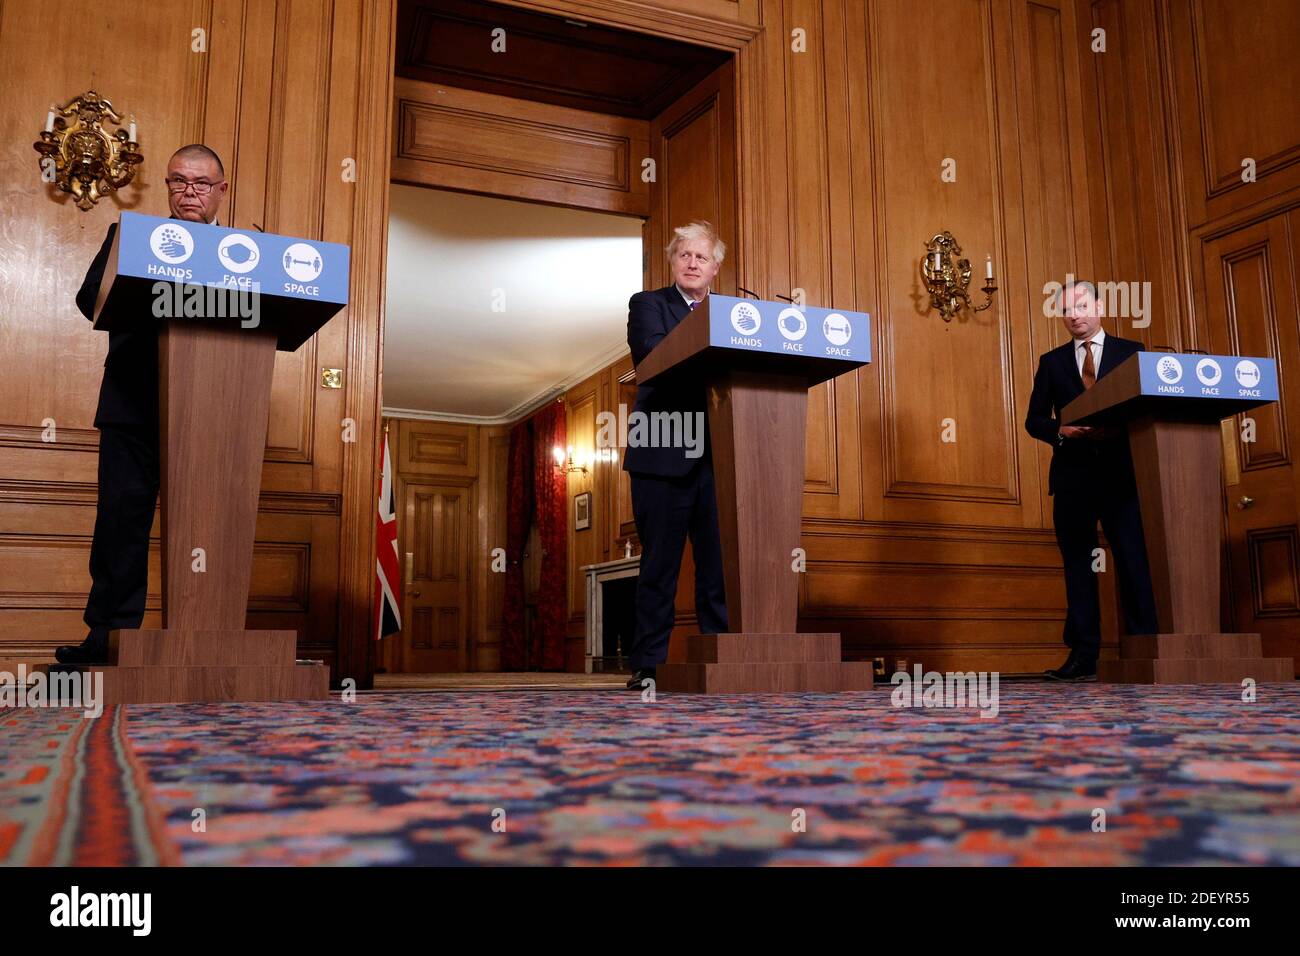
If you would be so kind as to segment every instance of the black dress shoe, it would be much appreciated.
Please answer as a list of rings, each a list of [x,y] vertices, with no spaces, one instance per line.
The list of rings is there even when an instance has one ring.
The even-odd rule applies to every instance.
[[[54,653],[59,664],[75,665],[92,665],[108,663],[108,640],[92,633],[79,645],[59,646]]]
[[[626,688],[630,690],[645,690],[649,685],[646,681],[654,681],[656,674],[656,668],[638,668],[626,684]]]
[[[1066,662],[1060,667],[1054,669],[1050,668],[1043,670],[1043,675],[1049,677],[1058,671],[1073,666],[1078,658],[1078,653],[1072,648],[1068,655]]]
[[[1046,671],[1046,676],[1053,680],[1064,682],[1087,682],[1096,680],[1096,660],[1076,654],[1072,652],[1068,659],[1059,669]]]

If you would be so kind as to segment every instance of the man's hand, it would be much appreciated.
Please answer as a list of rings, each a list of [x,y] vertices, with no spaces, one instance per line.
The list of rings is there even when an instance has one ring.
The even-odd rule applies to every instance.
[[[1070,438],[1089,437],[1095,429],[1089,426],[1070,426],[1062,425],[1059,429],[1059,434],[1065,438]]]

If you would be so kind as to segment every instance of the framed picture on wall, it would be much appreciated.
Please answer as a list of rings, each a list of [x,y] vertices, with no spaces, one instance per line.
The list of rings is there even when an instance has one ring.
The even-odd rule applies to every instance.
[[[587,491],[574,496],[574,518],[576,530],[585,530],[590,528],[591,522],[591,492]]]

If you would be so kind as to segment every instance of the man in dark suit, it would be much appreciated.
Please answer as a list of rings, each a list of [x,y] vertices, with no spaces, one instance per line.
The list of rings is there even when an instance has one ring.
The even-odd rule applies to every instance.
[[[94,424],[100,433],[97,508],[89,564],[92,583],[83,619],[90,630],[82,644],[56,648],[56,659],[63,664],[90,664],[107,662],[110,630],[138,628],[143,620],[148,580],[149,537],[159,487],[158,338],[155,328],[138,327],[109,333],[109,344]],[[212,223],[229,188],[218,154],[200,143],[179,149],[169,160],[165,177],[172,219]],[[117,226],[114,222],[87,272],[75,302],[85,318],[93,320],[94,307]]]
[[[1025,425],[1030,435],[1053,446],[1048,489],[1054,499],[1053,514],[1056,537],[1064,565],[1068,608],[1063,637],[1070,651],[1064,666],[1045,672],[1053,679],[1064,681],[1095,680],[1100,641],[1099,588],[1093,568],[1099,522],[1109,543],[1118,575],[1126,630],[1130,635],[1156,632],[1156,616],[1129,443],[1124,428],[1067,426],[1059,423],[1062,408],[1127,358],[1144,348],[1140,342],[1107,335],[1101,328],[1103,310],[1094,285],[1075,280],[1060,292],[1061,317],[1071,341],[1040,356]]]
[[[628,689],[643,689],[666,659],[674,617],[675,596],[685,543],[689,536],[695,565],[695,606],[700,633],[726,633],[727,615],[713,471],[707,436],[706,388],[701,380],[676,380],[639,385],[633,411],[646,415],[677,412],[700,424],[694,436],[702,441],[702,448],[681,442],[672,447],[633,445],[630,436],[622,467],[630,473],[633,512],[642,549],[635,600],[636,628],[630,659],[634,674],[627,684]],[[634,295],[629,302],[628,341],[634,362],[639,364],[706,296],[725,256],[725,247],[708,222],[693,222],[677,229],[667,251],[674,284]]]

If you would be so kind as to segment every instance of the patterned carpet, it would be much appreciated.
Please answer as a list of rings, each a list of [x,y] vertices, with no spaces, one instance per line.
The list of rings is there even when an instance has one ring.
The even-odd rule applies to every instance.
[[[176,844],[165,835],[158,804],[148,799],[145,775],[125,738],[126,711],[121,707],[106,709],[102,717],[89,721],[66,709],[0,709],[0,754],[0,863],[39,866],[92,866],[173,865],[179,862]]]
[[[125,747],[120,710],[90,723],[51,711],[4,711],[6,758],[0,773],[0,862],[351,865],[380,864],[944,864],[953,865],[1300,864],[1300,685],[1263,685],[1257,703],[1243,703],[1233,688],[1019,685],[1003,687],[999,716],[982,720],[975,711],[894,710],[887,687],[870,693],[712,698],[664,695],[651,704],[628,692],[487,692],[361,695],[356,702],[131,707]],[[1105,832],[1092,829],[1096,809],[1105,810]],[[165,819],[165,835],[152,822],[155,808]]]

